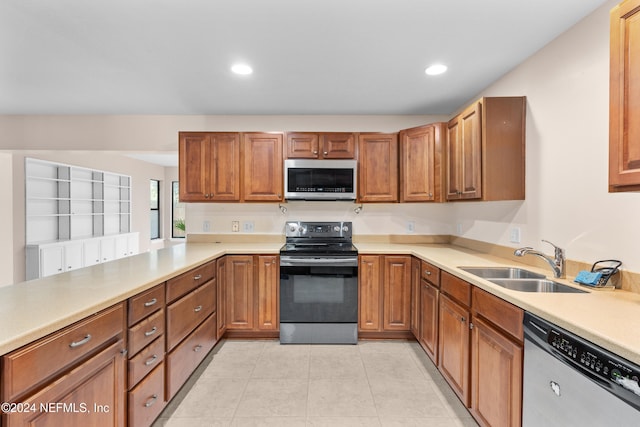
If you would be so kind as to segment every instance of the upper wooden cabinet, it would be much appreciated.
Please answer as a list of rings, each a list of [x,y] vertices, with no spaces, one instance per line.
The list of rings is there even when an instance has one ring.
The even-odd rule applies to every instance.
[[[242,135],[243,141],[243,173],[244,179],[242,199],[246,201],[283,201],[283,158],[282,153],[283,135],[275,133],[246,133]]]
[[[358,202],[398,202],[398,134],[371,133],[358,135]]]
[[[610,103],[609,126],[609,191],[613,192],[624,191],[640,191],[640,122],[637,118],[640,114],[640,0],[627,0],[612,9],[610,13]]]
[[[354,133],[319,133],[296,132],[287,134],[287,158],[322,159],[352,159],[356,158],[356,142]]]
[[[181,201],[186,202],[219,201],[240,201],[240,133],[180,132],[179,137],[179,180],[180,184],[179,195]]]
[[[475,102],[449,121],[447,128],[446,155],[448,159],[446,173],[446,200],[480,199],[485,201],[500,200],[523,200],[525,196],[525,129],[526,97],[485,97]]]
[[[179,132],[179,165],[180,201],[188,202],[282,201],[283,192],[283,158],[282,151],[283,133],[243,133]]]
[[[400,202],[426,202],[431,201],[440,202],[444,201],[443,190],[444,174],[445,168],[443,151],[446,134],[446,123],[437,123],[404,130],[400,132]]]

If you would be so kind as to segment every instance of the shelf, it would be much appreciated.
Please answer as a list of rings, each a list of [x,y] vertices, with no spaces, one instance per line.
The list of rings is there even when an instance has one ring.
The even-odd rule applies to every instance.
[[[89,237],[99,237],[106,233],[117,234],[130,232],[131,177],[123,175],[80,167],[27,158],[25,162],[26,190],[26,208],[27,244],[42,240],[60,240],[64,241]],[[113,219],[108,217],[115,215]]]

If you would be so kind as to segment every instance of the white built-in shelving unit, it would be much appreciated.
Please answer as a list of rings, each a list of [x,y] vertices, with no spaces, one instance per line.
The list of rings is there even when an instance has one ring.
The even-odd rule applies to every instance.
[[[25,163],[26,203],[27,280],[138,253],[138,233],[131,233],[131,177],[119,174],[35,159],[27,158]]]

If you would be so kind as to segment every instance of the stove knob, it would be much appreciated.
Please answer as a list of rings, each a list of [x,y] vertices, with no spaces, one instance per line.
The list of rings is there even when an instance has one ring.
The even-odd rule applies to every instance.
[[[349,227],[345,225],[342,227],[342,231],[347,232],[349,231]]]
[[[289,228],[291,232],[295,232],[297,228],[298,227],[294,224],[290,224]]]
[[[302,234],[306,234],[307,232],[307,227],[304,227],[304,226],[300,228],[301,235]]]
[[[337,226],[337,225],[333,227],[333,229],[335,232],[339,232],[341,230],[340,226]]]

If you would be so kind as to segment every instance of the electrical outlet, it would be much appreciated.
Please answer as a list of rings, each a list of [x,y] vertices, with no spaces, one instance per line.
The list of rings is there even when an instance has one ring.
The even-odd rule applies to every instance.
[[[415,223],[412,221],[408,221],[406,225],[406,229],[407,233],[414,233],[415,229]]]
[[[243,232],[250,233],[252,233],[254,230],[254,222],[252,221],[247,221],[243,222]]]
[[[521,241],[521,230],[519,227],[515,227],[511,229],[510,234],[510,242],[515,243],[520,243]]]
[[[205,220],[204,222],[203,220],[203,232],[209,232],[210,230],[210,222],[209,220]]]
[[[239,221],[232,221],[232,232],[239,232]]]
[[[462,223],[457,223],[456,226],[456,232],[458,235],[462,235]]]

